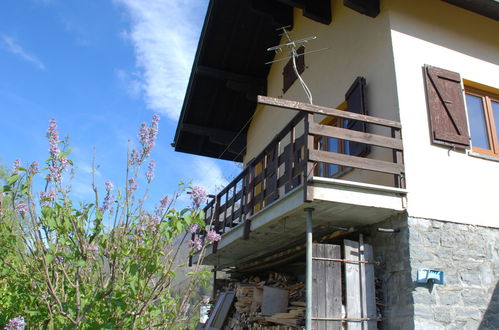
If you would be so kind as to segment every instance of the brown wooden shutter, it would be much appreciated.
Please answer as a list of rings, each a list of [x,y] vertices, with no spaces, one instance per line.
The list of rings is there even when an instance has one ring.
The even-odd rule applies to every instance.
[[[293,64],[293,59],[291,58],[284,67],[283,72],[283,93],[285,93],[292,85],[297,78],[297,77],[294,71]],[[297,71],[301,74],[305,71],[304,50],[304,46],[302,46],[297,49],[297,54],[299,55],[296,60]]]
[[[367,111],[365,91],[366,81],[364,77],[357,77],[345,95],[345,99],[347,102],[347,110],[359,114],[368,115]],[[349,155],[362,157],[366,155],[370,150],[370,146],[362,143],[346,141],[346,150]],[[348,129],[364,132],[367,131],[366,123],[361,121],[349,120],[345,120],[343,126]]]
[[[426,86],[427,101],[430,120],[431,136],[433,143],[448,145],[463,148],[469,148],[470,144],[463,94],[461,87],[461,79],[459,74],[454,72],[426,65],[425,64],[424,70]]]

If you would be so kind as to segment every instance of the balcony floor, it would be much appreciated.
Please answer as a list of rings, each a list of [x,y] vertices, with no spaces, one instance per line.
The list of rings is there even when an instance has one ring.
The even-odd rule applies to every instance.
[[[243,240],[244,223],[239,225],[223,235],[219,243],[217,252],[213,253],[212,246],[208,247],[203,263],[216,266],[221,269],[239,265],[280,249],[305,242],[306,224],[306,208],[313,208],[314,240],[334,231],[339,227],[353,227],[374,224],[400,213],[405,212],[406,198],[406,190],[402,189],[333,179],[314,177],[311,183],[314,198],[313,202],[304,202],[304,194],[302,185],[298,187],[251,217],[251,231],[249,240]]]

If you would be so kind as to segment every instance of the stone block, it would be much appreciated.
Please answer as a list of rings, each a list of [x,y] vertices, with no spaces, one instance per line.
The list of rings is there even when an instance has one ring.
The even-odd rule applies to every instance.
[[[413,296],[413,300],[415,304],[419,304],[434,305],[436,304],[436,295],[434,292],[430,293],[427,287],[417,287],[412,296]]]
[[[480,286],[481,284],[481,280],[480,271],[479,273],[477,268],[472,272],[468,271],[464,271],[459,274],[463,284],[465,285],[472,286]]]
[[[475,329],[485,330],[480,326],[480,322],[473,320],[468,320],[465,325],[465,329],[468,330],[477,330]]]
[[[458,321],[467,321],[471,319],[474,320],[480,320],[482,315],[480,311],[476,308],[464,307],[458,307],[454,309],[455,315],[455,319]]]
[[[425,232],[424,235],[424,245],[427,246],[433,246],[434,248],[438,248],[440,244],[440,233],[437,231],[431,231],[429,232]]]
[[[430,320],[433,319],[433,312],[430,306],[426,304],[415,304],[414,307],[414,316],[415,318],[428,319]]]
[[[432,227],[432,222],[433,221],[419,218],[412,218],[412,217],[408,219],[409,226],[412,227],[419,227],[422,229],[428,229]]]
[[[474,306],[479,307],[486,306],[488,303],[488,295],[486,295],[486,291],[484,289],[478,288],[466,288],[466,287],[462,290],[461,294],[463,303],[463,305],[468,306]]]
[[[451,324],[446,326],[445,329],[448,330],[464,330],[465,328],[465,322],[454,322]]]
[[[440,322],[444,323],[448,323],[452,322],[454,318],[453,315],[452,311],[453,311],[451,307],[443,306],[437,306],[433,308],[434,320]]]
[[[432,220],[431,222],[432,228],[437,229],[439,229],[443,227],[443,222],[436,220]]]
[[[458,306],[461,302],[461,293],[458,291],[445,291],[441,290],[443,291],[438,292],[438,297],[437,302],[442,305]]]
[[[421,319],[417,319],[414,323],[415,327],[416,330],[444,330],[445,326],[439,323],[433,321]],[[403,329],[409,329],[406,327],[404,328],[400,328]]]
[[[431,260],[435,258],[434,252],[428,250],[421,246],[417,247],[411,246],[410,253],[410,255],[411,259],[419,261],[427,261]]]
[[[446,233],[445,235],[442,235],[440,243],[443,247],[453,248],[457,247],[456,238],[451,234]]]

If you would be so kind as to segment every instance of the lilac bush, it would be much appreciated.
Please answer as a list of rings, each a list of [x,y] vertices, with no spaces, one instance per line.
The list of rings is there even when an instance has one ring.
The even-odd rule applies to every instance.
[[[27,324],[32,328],[184,328],[191,296],[195,289],[210,276],[201,265],[206,245],[220,240],[220,235],[209,232],[205,240],[200,239],[199,233],[207,228],[201,206],[207,199],[206,190],[197,186],[191,188],[192,207],[176,210],[176,201],[188,189],[183,185],[180,191],[160,199],[151,212],[144,205],[149,187],[154,178],[155,162],[149,159],[158,134],[159,116],[155,115],[149,125],[142,123],[138,136],[139,149],[132,149],[128,156],[126,176],[123,188],[116,187],[110,180],[103,183],[104,193],[100,197],[97,183],[92,184],[95,195],[94,200],[77,206],[71,199],[70,181],[65,181],[71,167],[70,149],[66,141],[60,139],[56,119],[50,119],[47,135],[49,146],[46,167],[40,170],[38,163],[33,162],[25,168],[20,160],[15,161],[12,172],[0,196],[0,328],[21,329]],[[199,254],[198,262],[189,273],[181,267],[187,260],[178,260],[179,250],[188,245]],[[188,273],[186,287],[173,289],[172,284],[177,272]],[[44,190],[34,193],[33,182],[38,175],[45,179]],[[138,185],[141,178],[145,179],[145,184]]]

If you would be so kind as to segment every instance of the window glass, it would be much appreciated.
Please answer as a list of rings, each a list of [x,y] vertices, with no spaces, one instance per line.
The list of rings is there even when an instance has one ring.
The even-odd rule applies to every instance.
[[[338,147],[338,144],[339,142],[337,138],[328,138],[328,151],[330,152],[339,153],[340,151]],[[331,177],[339,171],[339,165],[335,164],[329,164],[328,167],[328,177]]]
[[[499,102],[493,101],[491,101],[492,106],[492,110],[494,118],[495,124],[496,136],[499,137]]]
[[[487,131],[484,113],[482,98],[470,94],[466,94],[466,100],[471,133],[471,140],[473,146],[485,149],[490,149],[490,145],[489,140],[487,135]]]

